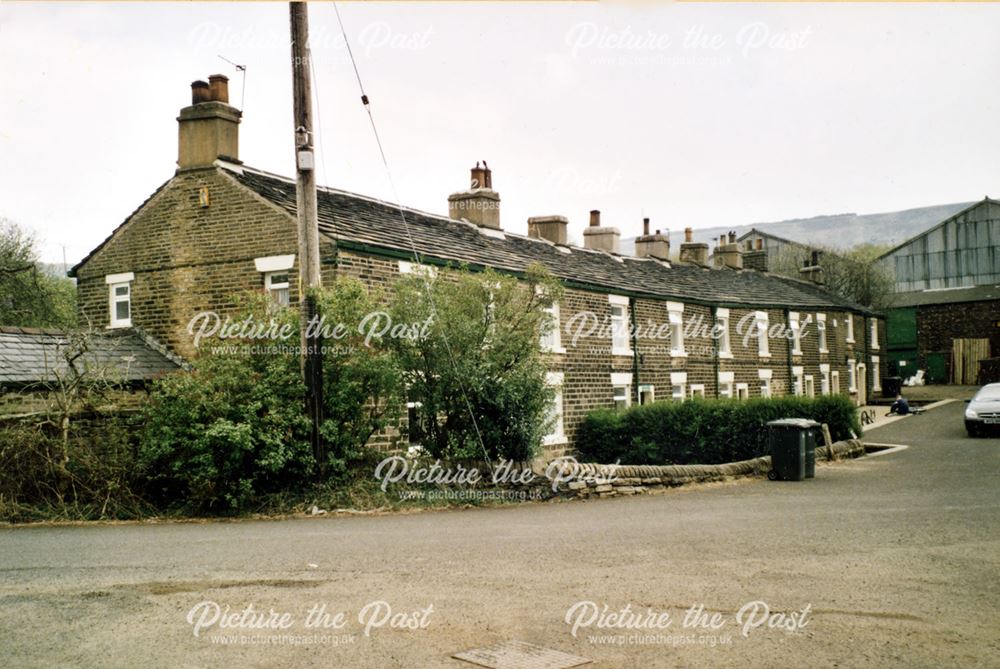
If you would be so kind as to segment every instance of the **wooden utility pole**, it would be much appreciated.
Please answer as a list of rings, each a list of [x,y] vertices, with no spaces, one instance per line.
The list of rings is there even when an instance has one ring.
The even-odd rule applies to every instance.
[[[301,310],[301,325],[302,367],[306,391],[306,408],[312,422],[312,446],[321,474],[325,472],[326,454],[319,428],[322,421],[322,359],[321,342],[315,328],[308,327],[318,315],[315,291],[321,287],[314,146],[313,142],[311,92],[311,62],[306,2],[290,2],[291,46],[293,84],[297,195],[299,275],[299,295]]]

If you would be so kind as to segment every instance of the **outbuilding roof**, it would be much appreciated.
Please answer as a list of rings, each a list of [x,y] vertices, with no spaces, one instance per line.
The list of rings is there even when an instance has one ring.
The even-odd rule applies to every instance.
[[[8,327],[0,327],[0,386],[51,382],[67,372],[66,352],[74,349],[79,345],[80,337],[60,330]],[[86,338],[86,351],[77,362],[77,369],[88,369],[114,383],[126,384],[146,381],[179,368],[178,361],[167,353],[154,349],[154,344],[135,330],[121,330],[92,335]]]

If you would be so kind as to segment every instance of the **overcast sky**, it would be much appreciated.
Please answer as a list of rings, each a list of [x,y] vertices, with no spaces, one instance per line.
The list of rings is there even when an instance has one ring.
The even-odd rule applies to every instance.
[[[603,221],[632,237],[648,215],[656,228],[708,227],[848,212],[869,213],[1000,196],[999,5],[668,4],[628,1],[592,3],[342,3],[340,9],[380,130],[402,203],[446,214],[448,193],[467,187],[468,170],[479,158],[489,161],[501,200],[502,227],[525,233],[527,216],[559,213],[571,218],[570,237],[579,237],[590,209],[601,209]],[[0,4],[0,214],[36,230],[46,259],[78,261],[174,173],[177,111],[190,102],[190,81],[218,72],[231,76],[231,102],[244,108],[239,157],[250,166],[291,176],[293,169],[288,9],[285,3]],[[331,4],[309,4],[317,70],[321,183],[393,200]],[[248,66],[244,100],[240,75],[217,55]]]

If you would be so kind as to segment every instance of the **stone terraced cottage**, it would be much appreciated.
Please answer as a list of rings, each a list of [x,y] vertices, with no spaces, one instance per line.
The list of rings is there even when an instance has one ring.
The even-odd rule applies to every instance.
[[[886,329],[880,316],[822,289],[820,268],[807,268],[799,280],[742,268],[741,248],[732,237],[714,251],[715,266],[708,266],[708,244],[687,241],[681,245],[681,262],[668,263],[669,235],[645,231],[636,241],[636,257],[618,254],[619,229],[601,225],[599,212],[592,211],[583,247],[567,245],[567,218],[549,215],[529,219],[529,236],[505,232],[500,225],[499,195],[493,190],[491,170],[477,165],[472,174],[473,188],[449,196],[449,216],[422,212],[336,189],[320,188],[318,198],[323,282],[339,273],[377,284],[414,270],[417,249],[425,265],[463,264],[519,275],[534,263],[542,263],[567,289],[552,314],[562,327],[539,344],[547,351],[559,419],[545,446],[552,455],[571,447],[577,425],[594,408],[700,396],[741,398],[788,394],[849,394],[859,405],[879,389]],[[278,302],[297,303],[296,189],[294,180],[253,169],[238,160],[238,134],[241,112],[228,105],[227,78],[215,74],[209,81],[192,83],[193,103],[180,111],[178,171],[70,272],[77,278],[81,314],[111,328],[138,327],[178,356],[190,357],[195,351],[186,325],[197,312],[225,311],[234,292],[256,289],[270,292]],[[583,311],[613,325],[572,341],[564,326]],[[621,325],[665,327],[670,339],[633,339]],[[716,325],[723,337],[708,336]]]

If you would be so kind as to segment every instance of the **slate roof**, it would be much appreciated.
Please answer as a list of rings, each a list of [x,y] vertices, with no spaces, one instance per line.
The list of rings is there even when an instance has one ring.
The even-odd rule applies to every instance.
[[[1000,285],[985,285],[978,286],[948,289],[940,289],[899,293],[895,294],[890,308],[899,308],[930,305],[939,305],[985,301],[1000,301]]]
[[[70,335],[60,330],[7,327],[0,327],[0,385],[21,385],[56,379],[53,372],[68,369],[63,355],[70,341]],[[96,335],[90,341],[91,350],[83,356],[83,366],[93,369],[110,370],[114,381],[134,383],[146,381],[179,368],[177,361],[163,352],[155,350],[142,334],[133,330],[122,330]]]
[[[409,254],[414,247],[428,263],[455,261],[521,273],[533,263],[542,263],[555,277],[611,293],[626,293],[696,303],[738,307],[822,309],[837,308],[863,313],[873,312],[842,299],[807,282],[751,270],[712,268],[623,256],[571,246],[564,246],[507,232],[485,230],[473,224],[403,207],[402,214],[398,205],[334,189],[318,189],[318,215],[321,234],[337,240],[342,247],[360,250]],[[238,182],[292,215],[296,213],[296,186],[292,180],[243,166],[222,165]]]

